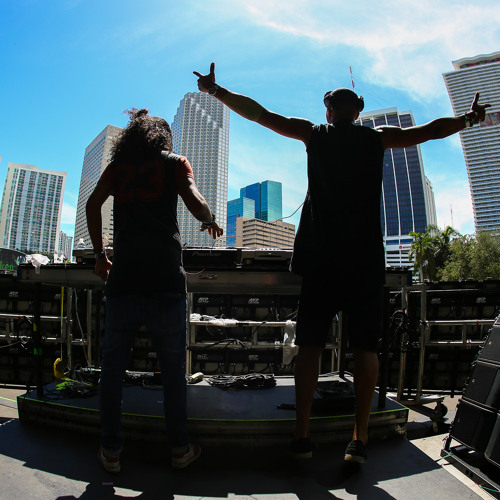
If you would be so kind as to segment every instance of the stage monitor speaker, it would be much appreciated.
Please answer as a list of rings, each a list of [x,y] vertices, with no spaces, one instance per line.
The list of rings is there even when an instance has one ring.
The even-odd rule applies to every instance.
[[[489,461],[494,464],[498,467],[500,467],[500,415],[497,415],[497,419],[494,427],[488,444],[485,453],[485,458]]]
[[[500,315],[496,320],[487,338],[483,347],[478,355],[478,360],[490,362],[500,364]]]
[[[473,370],[463,394],[463,397],[471,402],[478,403],[496,411],[500,410],[500,365],[479,361],[474,365]]]
[[[450,431],[450,436],[457,441],[479,452],[484,453],[489,443],[491,435],[497,419],[497,414],[495,411],[481,407],[463,399],[459,401],[455,418]]]

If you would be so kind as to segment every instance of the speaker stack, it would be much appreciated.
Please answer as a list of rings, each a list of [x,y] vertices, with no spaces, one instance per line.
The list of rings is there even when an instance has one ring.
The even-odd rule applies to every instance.
[[[486,459],[500,468],[500,315],[496,320],[486,339],[483,347],[479,352],[477,358],[472,366],[472,372],[461,399],[458,404],[456,416],[450,430],[450,437],[469,448],[483,454]]]

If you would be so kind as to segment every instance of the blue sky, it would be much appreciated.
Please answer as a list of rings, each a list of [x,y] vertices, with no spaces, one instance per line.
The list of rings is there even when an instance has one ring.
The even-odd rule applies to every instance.
[[[351,84],[349,66],[353,72],[356,91],[365,97],[365,111],[391,107],[412,111],[418,124],[453,113],[441,73],[452,71],[452,60],[500,50],[500,4],[497,0],[469,1],[322,1],[223,0],[219,1],[111,0],[0,0],[0,66],[1,70],[0,183],[4,182],[8,162],[31,164],[43,169],[67,171],[62,230],[73,235],[78,192],[85,147],[108,125],[126,126],[125,108],[146,107],[171,123],[182,96],[197,89],[193,70],[207,73],[211,60],[216,62],[216,79],[221,85],[254,98],[267,108],[285,115],[303,117],[317,123],[325,121],[322,97],[325,91]],[[231,113],[228,200],[238,197],[241,186],[268,179],[283,182],[283,215],[290,215],[302,202],[306,191],[305,152],[303,144],[279,136]],[[474,230],[468,182],[459,135],[421,146],[426,174],[433,183],[440,227],[451,223],[464,234]],[[298,214],[288,221],[298,223]]]

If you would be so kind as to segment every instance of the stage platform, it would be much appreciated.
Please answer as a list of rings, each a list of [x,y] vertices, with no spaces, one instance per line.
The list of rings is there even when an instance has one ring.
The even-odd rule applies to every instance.
[[[188,385],[188,430],[192,439],[202,444],[220,445],[227,444],[251,446],[262,445],[289,444],[293,432],[295,420],[294,405],[295,401],[293,376],[275,377],[276,386],[263,389],[225,390],[211,385],[205,380],[193,385]],[[78,432],[99,433],[98,393],[94,393],[81,398],[57,389],[57,385],[53,383],[44,387],[44,399],[38,398],[36,390],[17,397],[20,421],[24,422],[70,430]],[[163,390],[146,388],[142,385],[126,385],[123,394],[122,429],[126,438],[147,441],[165,441],[163,410]],[[346,397],[340,397],[337,404],[332,400],[326,405],[314,405],[310,423],[311,438],[318,443],[349,442],[354,425],[353,401]],[[379,397],[376,393],[371,413],[369,432],[371,439],[384,439],[392,435],[405,435],[409,409],[394,401],[386,398],[383,408],[378,408]],[[318,387],[340,382],[351,387],[352,383],[348,378],[340,380],[337,375],[321,375]]]

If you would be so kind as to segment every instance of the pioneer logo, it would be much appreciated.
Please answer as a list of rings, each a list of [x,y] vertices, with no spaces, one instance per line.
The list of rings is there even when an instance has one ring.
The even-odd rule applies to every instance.
[[[249,298],[248,303],[248,304],[252,305],[250,304],[258,305],[260,303],[260,299],[258,298]]]

